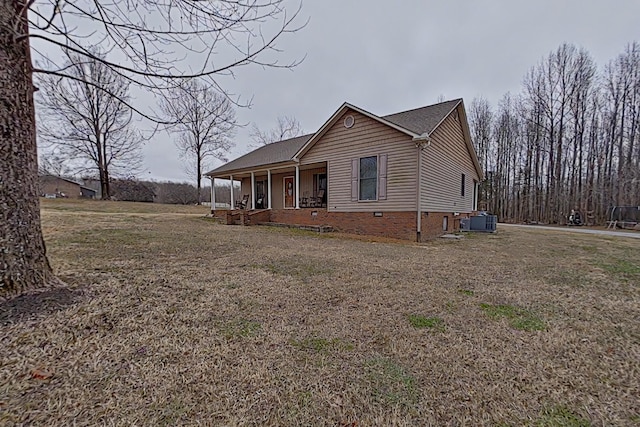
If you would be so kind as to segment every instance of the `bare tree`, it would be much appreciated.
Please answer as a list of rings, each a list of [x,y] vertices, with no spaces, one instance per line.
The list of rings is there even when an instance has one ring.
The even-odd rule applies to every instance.
[[[490,208],[506,221],[521,220],[564,223],[571,209],[585,211],[587,221],[603,221],[608,208],[614,205],[637,205],[640,192],[640,148],[637,140],[640,132],[640,45],[632,42],[621,55],[609,62],[599,73],[588,51],[564,44],[547,56],[524,77],[522,94],[511,103],[502,102],[492,120],[492,132],[488,143],[483,136],[480,103],[472,103],[470,118],[473,135],[480,158],[493,159],[494,167],[487,170]]]
[[[215,199],[216,203],[224,203],[230,206],[231,200],[231,189],[230,184],[216,184],[215,189]],[[234,184],[234,194],[240,194],[241,190],[240,185]]]
[[[52,46],[64,47],[68,52],[95,59],[93,46],[98,46],[109,55],[100,61],[131,82],[154,93],[176,86],[180,80],[206,75],[214,86],[222,88],[219,77],[231,74],[239,67],[251,64],[274,67],[292,67],[298,62],[279,64],[276,41],[283,35],[295,31],[299,7],[292,15],[288,14],[284,0],[257,0],[245,3],[232,0],[197,2],[182,0],[80,1],[60,0],[0,0],[0,206],[0,247],[0,297],[8,296],[56,282],[49,264],[41,231],[37,182],[36,122],[33,95],[32,72],[37,72],[78,80],[66,65],[37,58]],[[33,68],[31,60],[31,42],[37,66]]]
[[[168,182],[162,182],[154,183],[156,191],[156,202],[167,204],[181,204],[185,205],[190,204],[195,204],[197,201],[194,185],[188,183]]]
[[[137,180],[133,178],[128,178],[126,179],[121,179],[113,180],[112,187],[113,199],[121,201],[146,202],[153,202],[155,197],[154,187],[147,182]]]
[[[130,176],[141,170],[143,137],[132,125],[133,111],[128,107],[130,82],[114,71],[102,62],[103,55],[95,51],[94,57],[86,59],[77,54],[70,54],[66,63],[67,71],[75,79],[65,79],[52,75],[42,75],[37,81],[40,88],[37,98],[39,109],[38,133],[41,141],[56,148],[60,156],[66,159],[73,159],[73,163],[67,162],[78,173],[94,173],[100,178],[102,199],[109,199],[112,195],[110,189],[110,179],[119,175]]]
[[[196,180],[196,197],[197,204],[201,204],[201,181],[204,167],[207,161],[212,158],[226,160],[225,155],[233,145],[231,138],[235,131],[237,124],[235,110],[232,104],[226,96],[217,92],[213,87],[208,86],[197,80],[191,80],[170,91],[167,97],[162,100],[161,107],[167,121],[173,123],[169,129],[179,136],[176,143],[181,155],[186,161]]]
[[[473,100],[470,106],[470,112],[469,119],[473,143],[481,166],[484,172],[487,177],[481,186],[479,197],[479,207],[482,209],[489,209],[489,197],[492,196],[491,191],[491,180],[487,178],[493,174],[495,167],[495,161],[494,157],[495,151],[492,146],[492,136],[493,114],[488,101],[481,97]]]
[[[47,150],[40,149],[38,168],[39,175],[66,176],[73,175],[73,172],[68,165],[68,159],[63,156],[58,148],[59,147],[52,147]]]
[[[261,131],[255,123],[253,123],[250,135],[253,142],[252,146],[257,147],[280,141],[302,135],[303,133],[302,127],[296,118],[291,116],[281,116],[277,118],[276,126],[268,131]]]

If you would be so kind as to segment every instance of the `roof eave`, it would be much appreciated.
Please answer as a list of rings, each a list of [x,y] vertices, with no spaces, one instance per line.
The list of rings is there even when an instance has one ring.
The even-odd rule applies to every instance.
[[[276,169],[283,168],[291,166],[295,166],[298,162],[294,160],[280,162],[263,164],[251,167],[239,168],[227,170],[216,172],[218,168],[203,174],[208,177],[219,178],[226,178],[231,175],[235,175],[253,172],[257,172],[266,171],[272,169]]]
[[[463,116],[461,121],[466,144],[467,146],[478,175],[479,181],[484,181],[484,174],[481,167],[474,147],[472,141],[465,108],[462,99],[457,105],[457,106],[461,105],[460,112]]]

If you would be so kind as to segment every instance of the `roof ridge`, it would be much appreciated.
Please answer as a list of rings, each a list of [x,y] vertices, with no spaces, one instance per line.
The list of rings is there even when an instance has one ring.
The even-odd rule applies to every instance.
[[[423,106],[401,111],[394,113],[388,114],[384,116],[379,116],[383,118],[399,114],[402,114],[422,109],[434,107],[439,105],[456,101],[460,101],[463,99],[461,98],[457,98],[449,100]]]

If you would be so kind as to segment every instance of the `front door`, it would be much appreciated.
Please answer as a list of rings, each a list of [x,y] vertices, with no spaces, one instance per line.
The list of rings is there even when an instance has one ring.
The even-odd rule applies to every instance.
[[[295,208],[295,199],[296,195],[295,194],[294,177],[283,177],[284,183],[284,208]]]

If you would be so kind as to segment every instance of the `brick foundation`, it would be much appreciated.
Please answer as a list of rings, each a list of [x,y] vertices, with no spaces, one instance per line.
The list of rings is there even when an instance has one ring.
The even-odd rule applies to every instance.
[[[243,212],[240,216],[244,225],[254,225],[263,222],[269,222],[302,225],[328,225],[341,232],[394,238],[405,240],[416,241],[416,212],[383,212],[381,217],[374,216],[373,212],[329,212],[325,209],[280,209],[249,212]],[[436,212],[422,212],[421,241],[437,237],[447,232],[454,232],[460,230],[460,219],[469,216],[468,212],[460,214]],[[212,215],[223,220],[223,223],[235,223],[227,210],[212,211]],[[443,223],[445,215],[447,219],[447,230],[443,230]]]
[[[469,216],[469,213],[459,213],[458,215],[454,215],[454,213],[434,212],[422,212],[421,236],[421,240],[426,240],[432,238],[438,237],[446,233],[456,232],[460,230],[460,220]],[[444,229],[444,217],[447,217],[447,230]]]
[[[328,225],[341,232],[365,235],[388,237],[416,241],[416,212],[384,212],[382,217],[375,217],[373,212],[328,212],[324,209],[292,209],[290,210],[272,210],[271,215],[271,222],[300,224],[305,225]]]

